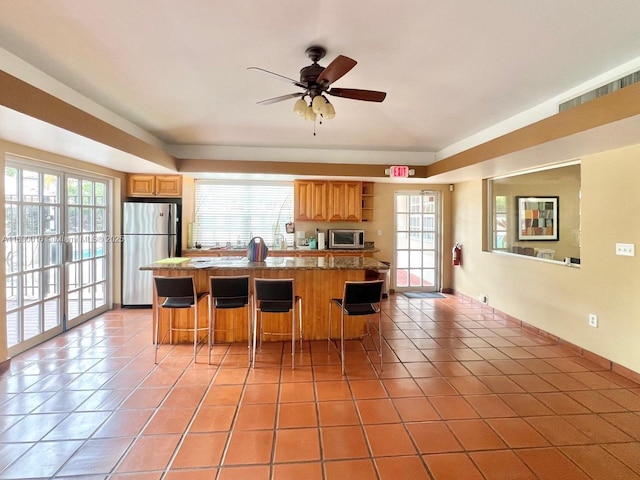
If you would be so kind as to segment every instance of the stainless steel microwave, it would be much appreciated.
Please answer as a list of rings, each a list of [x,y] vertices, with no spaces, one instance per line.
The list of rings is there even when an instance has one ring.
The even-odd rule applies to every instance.
[[[333,229],[328,230],[328,248],[333,249],[360,249],[364,248],[364,230]]]

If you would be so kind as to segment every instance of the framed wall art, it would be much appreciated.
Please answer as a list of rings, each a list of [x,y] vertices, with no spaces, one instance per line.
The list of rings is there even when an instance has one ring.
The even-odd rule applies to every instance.
[[[517,207],[517,241],[559,241],[559,196],[516,196]]]

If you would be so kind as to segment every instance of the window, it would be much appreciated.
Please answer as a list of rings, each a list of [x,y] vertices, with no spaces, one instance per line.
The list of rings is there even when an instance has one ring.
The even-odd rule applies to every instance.
[[[507,197],[503,195],[495,195],[493,231],[494,233],[494,241],[493,245],[496,250],[507,250],[507,228],[508,224],[507,219]]]
[[[282,240],[285,229],[285,224],[293,220],[293,184],[289,182],[252,183],[242,182],[235,183],[227,181],[223,183],[214,181],[198,180],[195,185],[195,219],[193,231],[193,241],[201,244],[206,247],[221,246],[245,246],[253,236],[260,236],[270,246]]]
[[[580,197],[581,183],[580,162],[576,161],[559,165],[555,165],[535,170],[489,179],[487,191],[490,196],[486,205],[491,209],[486,217],[488,232],[489,249],[494,250],[559,261],[570,258],[577,263],[580,257]],[[554,197],[559,199],[558,220],[558,235],[555,239],[535,238],[523,238],[518,235],[518,197]]]

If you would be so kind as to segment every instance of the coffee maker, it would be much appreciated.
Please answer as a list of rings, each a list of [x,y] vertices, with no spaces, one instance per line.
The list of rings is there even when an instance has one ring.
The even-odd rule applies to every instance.
[[[295,240],[296,238],[295,244],[296,248],[309,248],[308,245],[308,240],[306,236],[306,232],[304,231],[296,230],[295,235]]]

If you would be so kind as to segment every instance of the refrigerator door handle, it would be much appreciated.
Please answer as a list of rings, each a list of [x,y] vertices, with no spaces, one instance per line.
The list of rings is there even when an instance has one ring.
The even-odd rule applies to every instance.
[[[172,209],[171,206],[168,210],[168,214],[167,237],[168,240],[167,245],[167,257],[170,257],[175,256],[171,253],[174,251],[173,239],[171,233],[172,230],[171,227],[173,219],[172,213]]]

